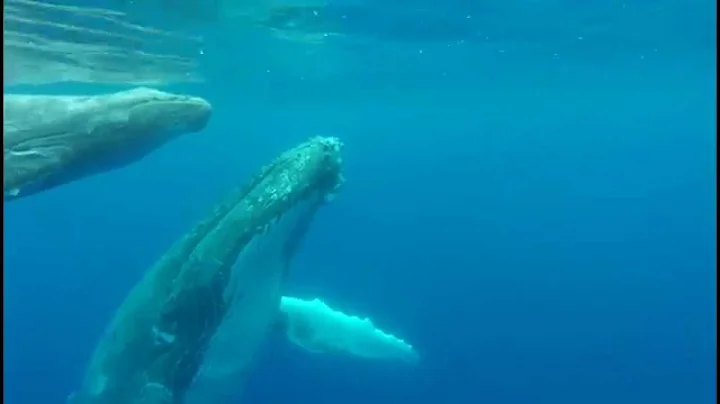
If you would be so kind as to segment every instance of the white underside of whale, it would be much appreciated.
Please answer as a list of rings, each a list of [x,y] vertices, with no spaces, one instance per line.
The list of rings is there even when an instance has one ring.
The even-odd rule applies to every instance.
[[[308,200],[301,202],[260,233],[243,249],[232,268],[231,278],[223,297],[230,307],[223,321],[210,341],[201,366],[193,382],[185,395],[184,404],[219,404],[239,399],[248,375],[254,365],[256,355],[261,349],[264,341],[275,325],[279,311],[281,291],[286,275],[288,260],[285,253],[286,244],[300,221],[312,212],[316,200]]]

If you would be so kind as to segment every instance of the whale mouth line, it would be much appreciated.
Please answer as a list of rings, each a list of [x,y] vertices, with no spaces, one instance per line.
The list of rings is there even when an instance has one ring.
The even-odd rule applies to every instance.
[[[207,103],[198,98],[192,97],[177,96],[179,97],[167,98],[157,97],[143,100],[139,101],[135,104],[129,107],[131,111],[137,108],[145,107],[149,105],[152,107],[162,105],[174,105],[197,106],[203,106]]]

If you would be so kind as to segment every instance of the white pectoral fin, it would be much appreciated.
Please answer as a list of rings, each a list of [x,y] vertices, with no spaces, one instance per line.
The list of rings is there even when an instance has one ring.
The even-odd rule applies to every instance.
[[[282,298],[281,308],[286,324],[286,334],[291,342],[312,353],[318,353],[341,352],[353,356],[371,359],[398,360],[412,362],[417,361],[418,357],[413,347],[402,340],[375,327],[370,319],[352,316],[331,308],[320,299],[304,300],[286,296]]]
[[[327,353],[329,350],[321,344],[318,343],[316,339],[313,338],[313,336],[307,333],[307,329],[300,330],[305,327],[298,327],[292,326],[287,331],[287,335],[290,341],[307,351],[316,354],[323,353]]]
[[[278,321],[276,323],[277,330],[283,332],[288,340],[294,344],[307,351],[313,353],[325,353],[327,350],[319,346],[315,342],[315,329],[312,327],[300,317],[295,314],[291,316],[286,312],[281,309]]]

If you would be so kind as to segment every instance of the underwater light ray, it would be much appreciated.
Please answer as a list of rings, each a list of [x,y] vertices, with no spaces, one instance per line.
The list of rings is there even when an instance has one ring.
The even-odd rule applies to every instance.
[[[133,23],[128,14],[115,10],[64,5],[30,0],[5,0],[4,5],[3,50],[4,86],[9,86],[21,84],[44,84],[58,82],[73,82],[142,85],[160,85],[178,82],[194,82],[203,80],[199,71],[199,57],[202,53],[203,39]]]

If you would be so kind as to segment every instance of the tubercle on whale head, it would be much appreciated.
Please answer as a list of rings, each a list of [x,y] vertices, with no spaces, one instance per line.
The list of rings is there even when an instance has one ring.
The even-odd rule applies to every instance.
[[[344,182],[344,177],[342,173],[342,163],[341,152],[343,145],[337,137],[315,136],[295,147],[284,152],[269,164],[262,168],[261,172],[247,185],[248,189],[253,188],[270,176],[280,180],[273,186],[274,190],[272,197],[282,199],[295,198],[307,191],[321,191],[325,200],[330,200],[339,190]],[[308,189],[308,180],[312,183],[314,189]]]
[[[338,137],[334,137],[316,136],[310,140],[313,141],[317,141],[322,145],[329,158],[333,161],[333,169],[337,170],[336,172],[335,183],[331,189],[326,194],[324,198],[325,202],[332,202],[346,181],[341,169],[343,162],[341,152],[344,146]]]

